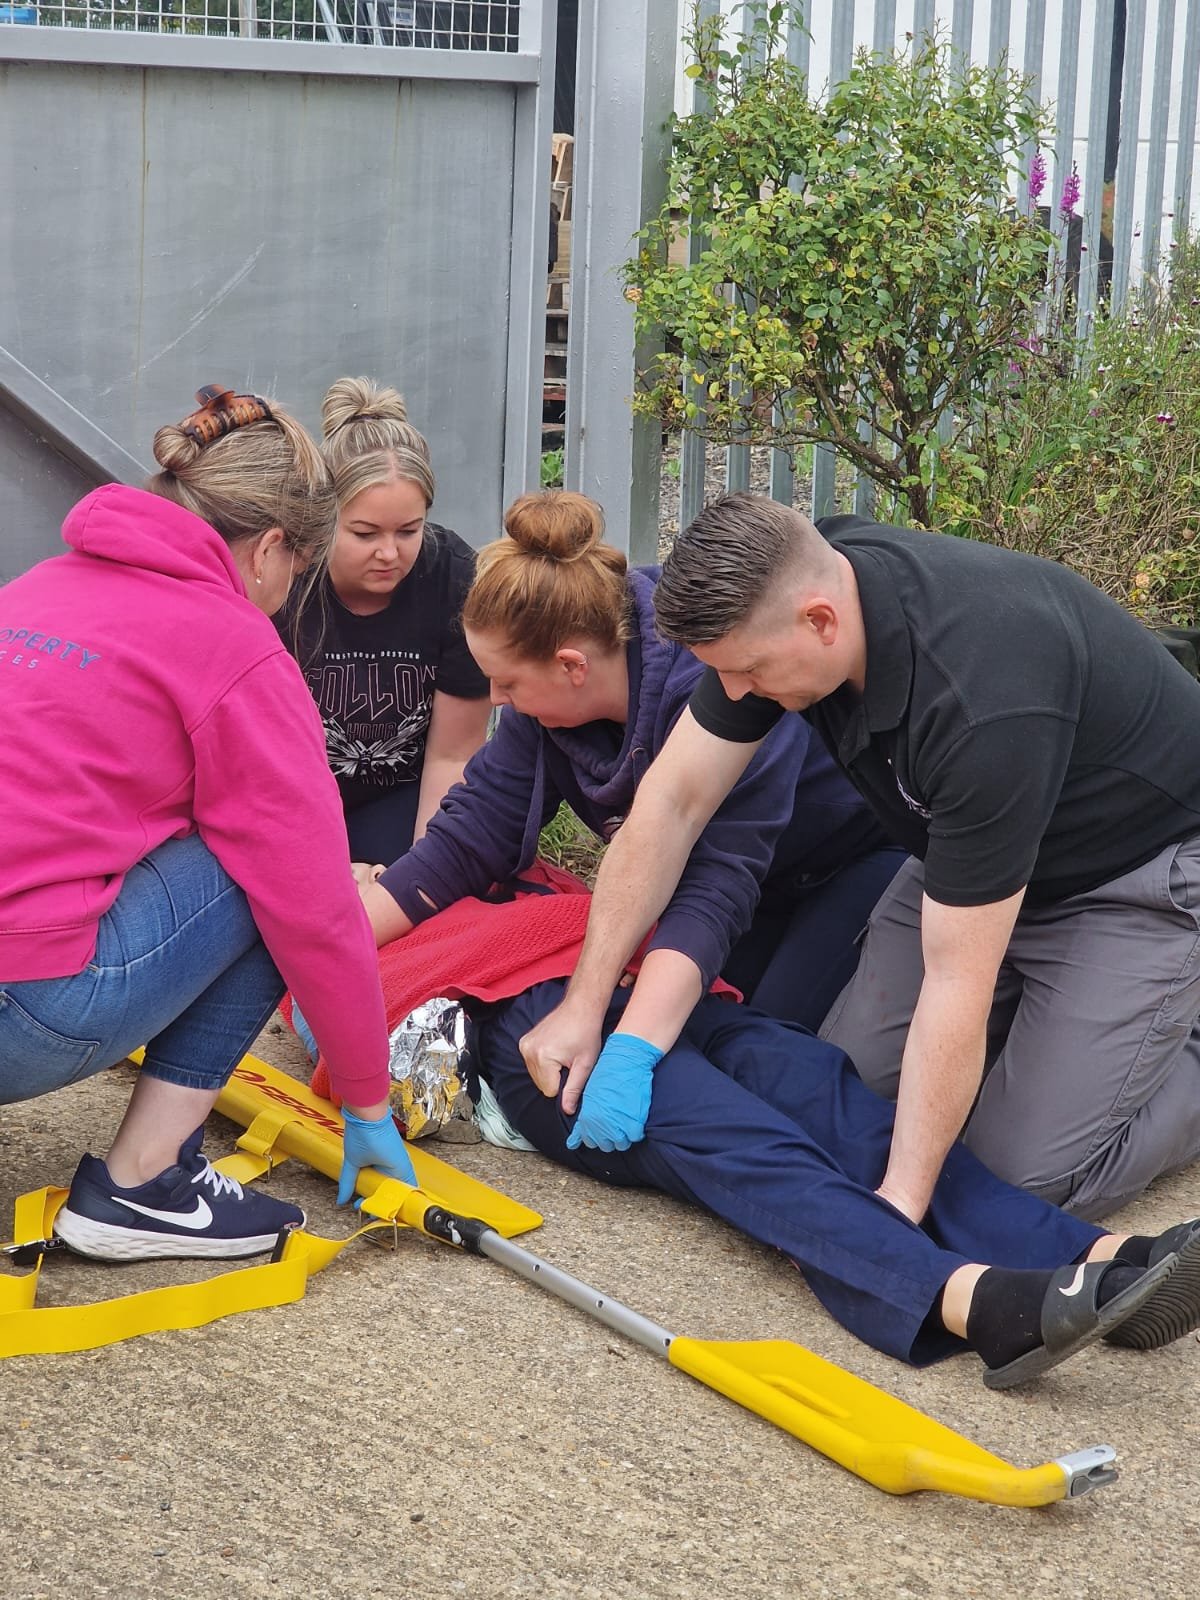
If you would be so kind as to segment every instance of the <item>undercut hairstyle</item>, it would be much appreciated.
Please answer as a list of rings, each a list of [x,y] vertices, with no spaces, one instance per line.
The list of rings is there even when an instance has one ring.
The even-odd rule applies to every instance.
[[[813,577],[829,572],[832,553],[817,529],[798,512],[763,495],[735,491],[712,501],[676,540],[665,561],[654,599],[658,631],[667,639],[688,646],[711,644],[728,636],[777,592],[781,580],[794,569],[805,570]]]
[[[603,514],[597,502],[572,491],[544,491],[525,494],[505,514],[506,536],[486,546],[477,557],[476,575],[463,609],[463,623],[472,630],[502,634],[511,650],[523,660],[547,661],[572,640],[587,639],[607,654],[623,647],[632,635],[626,556],[603,540]]]

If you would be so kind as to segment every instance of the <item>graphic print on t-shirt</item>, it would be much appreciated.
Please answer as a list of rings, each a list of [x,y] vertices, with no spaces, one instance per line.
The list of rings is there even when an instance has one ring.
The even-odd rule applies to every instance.
[[[330,651],[319,664],[305,674],[325,728],[329,762],[335,777],[383,787],[419,778],[437,674],[436,666],[422,661],[415,651],[414,650]]]

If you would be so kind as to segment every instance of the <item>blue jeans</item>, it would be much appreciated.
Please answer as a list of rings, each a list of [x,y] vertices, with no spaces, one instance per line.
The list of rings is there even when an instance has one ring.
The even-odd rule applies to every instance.
[[[197,836],[166,842],[130,869],[114,904],[100,922],[95,956],[80,973],[69,977],[0,984],[0,1104],[36,1097],[106,1068],[145,1043],[144,1073],[192,1089],[218,1090],[266,1022],[283,994],[284,984],[258,933],[245,895]]]
[[[864,1087],[844,1053],[803,1030],[711,996],[700,1000],[680,1038],[656,1068],[645,1138],[623,1153],[565,1147],[575,1119],[533,1085],[520,1053],[518,1039],[562,1000],[564,983],[549,980],[498,1006],[467,1002],[475,1015],[471,1031],[471,1066],[487,1079],[509,1121],[542,1152],[563,1165],[617,1186],[654,1188],[704,1207],[748,1235],[785,1253],[801,1268],[813,1293],[840,1323],[873,1347],[918,1366],[965,1348],[933,1315],[946,1280],[968,1261],[1013,1268],[1054,1268],[1079,1259],[1101,1231],[994,1177],[963,1145],[952,1146],[923,1224],[917,1227],[874,1193],[887,1163],[895,1108]],[[628,992],[620,991],[607,1014],[605,1034],[618,1025]]]

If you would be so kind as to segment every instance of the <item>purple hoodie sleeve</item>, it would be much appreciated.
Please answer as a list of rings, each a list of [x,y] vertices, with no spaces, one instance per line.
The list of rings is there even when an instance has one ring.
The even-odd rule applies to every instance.
[[[658,923],[649,947],[675,949],[697,963],[707,988],[719,972],[734,944],[749,928],[780,837],[791,822],[811,740],[811,730],[803,717],[786,715],[767,736],[746,771],[711,820],[696,843],[675,893]]]
[[[387,869],[379,880],[415,926],[464,896],[480,896],[528,865],[534,856],[541,825],[557,810],[561,797],[547,775],[537,722],[508,708],[503,711],[493,735],[468,762],[461,782],[450,789],[422,839]]]

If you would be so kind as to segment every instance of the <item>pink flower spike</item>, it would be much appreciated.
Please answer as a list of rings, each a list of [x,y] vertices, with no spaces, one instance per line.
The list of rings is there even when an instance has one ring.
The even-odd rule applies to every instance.
[[[1036,151],[1030,167],[1028,191],[1029,201],[1031,208],[1035,207],[1044,189],[1047,175],[1045,161],[1040,151]]]
[[[1060,202],[1060,212],[1067,216],[1073,215],[1080,198],[1081,183],[1077,168],[1073,166],[1071,172],[1065,181]]]

